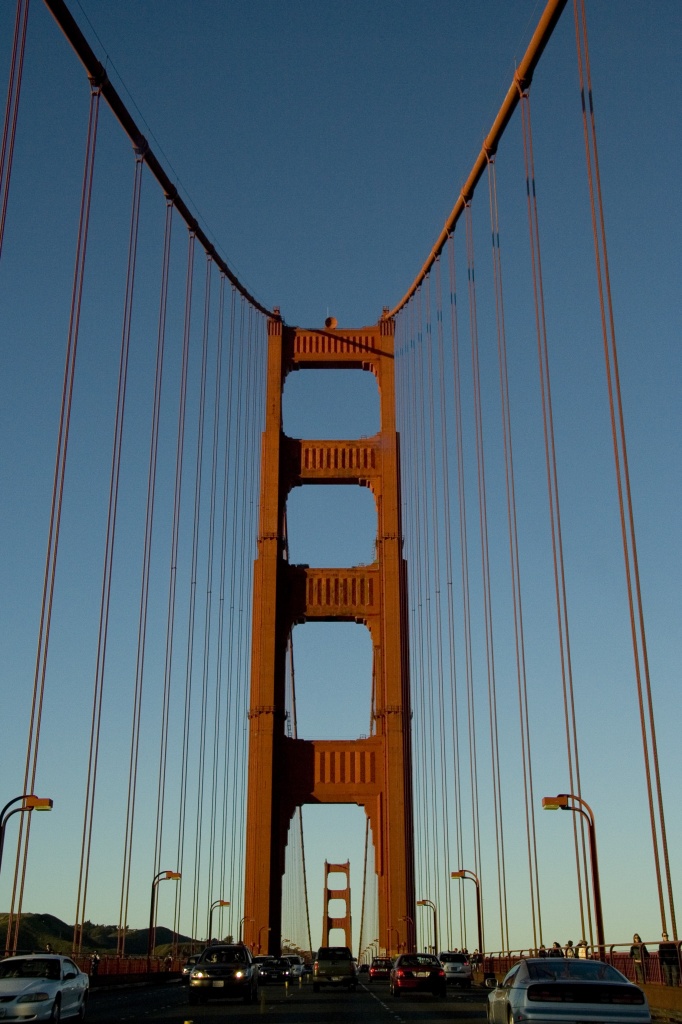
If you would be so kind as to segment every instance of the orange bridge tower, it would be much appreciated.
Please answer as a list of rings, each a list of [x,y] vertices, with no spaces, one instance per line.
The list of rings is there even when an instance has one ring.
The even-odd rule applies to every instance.
[[[371,825],[378,885],[379,942],[393,953],[414,947],[414,861],[406,581],[402,544],[398,438],[395,413],[394,322],[389,319],[356,330],[338,329],[332,319],[322,331],[288,327],[275,317],[269,321],[266,416],[262,445],[260,513],[257,556],[255,564],[250,706],[244,923],[244,939],[257,952],[280,953],[282,880],[289,825],[296,808],[309,803],[354,803],[363,807]],[[299,740],[285,734],[285,672],[287,640],[294,625],[308,621],[351,621],[364,624],[370,631],[373,649],[372,735],[354,740]],[[378,528],[376,562],[366,567],[313,569],[288,563],[285,553],[285,512],[287,497],[293,486],[344,484],[370,487],[376,501]],[[375,373],[380,395],[380,432],[373,437],[356,440],[303,440],[286,437],[282,430],[282,390],[288,372],[307,369],[360,369]]]

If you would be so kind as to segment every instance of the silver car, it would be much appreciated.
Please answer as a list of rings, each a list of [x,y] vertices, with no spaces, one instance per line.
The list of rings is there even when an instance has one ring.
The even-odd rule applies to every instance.
[[[465,989],[470,989],[472,982],[472,966],[468,954],[459,952],[440,952],[439,959],[445,971],[447,985],[456,985]]]
[[[534,1024],[635,1024],[650,1024],[651,1016],[644,992],[613,967],[600,961],[571,958],[538,958],[519,961],[508,973],[499,985],[495,979],[486,980],[486,986],[493,988],[488,997],[487,1016],[489,1024],[515,1024],[518,1020]]]
[[[16,1021],[44,1021],[57,1022],[69,1016],[83,1021],[89,989],[89,978],[69,957],[52,954],[34,954],[7,958],[0,962],[0,1018]]]

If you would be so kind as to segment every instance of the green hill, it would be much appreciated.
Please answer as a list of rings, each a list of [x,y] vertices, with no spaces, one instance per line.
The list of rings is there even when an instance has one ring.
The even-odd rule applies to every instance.
[[[55,953],[69,954],[72,952],[74,927],[49,914],[22,914],[17,945],[18,950],[44,950],[48,943]],[[115,953],[117,948],[117,926],[96,924],[86,921],[83,928],[82,952]],[[147,955],[148,929],[129,929],[126,938],[126,953],[132,955]],[[175,936],[169,928],[157,927],[155,952],[158,956],[165,954],[176,939],[179,944],[191,943],[190,937],[182,935]],[[0,913],[0,934],[6,934],[9,917],[7,913]]]

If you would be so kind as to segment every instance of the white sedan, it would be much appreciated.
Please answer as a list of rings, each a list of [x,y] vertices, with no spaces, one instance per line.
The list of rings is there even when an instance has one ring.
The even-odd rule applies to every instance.
[[[0,1019],[16,1021],[49,1021],[55,1024],[64,1018],[73,1017],[80,1021],[84,1020],[89,987],[88,975],[80,971],[74,962],[66,956],[47,954],[35,954],[8,958],[0,961]]]
[[[489,994],[487,1012],[488,1024],[515,1024],[521,1020],[526,1024],[650,1024],[651,1016],[644,992],[613,967],[601,961],[564,957],[523,959],[514,966],[499,985],[492,977],[485,984],[493,989]]]

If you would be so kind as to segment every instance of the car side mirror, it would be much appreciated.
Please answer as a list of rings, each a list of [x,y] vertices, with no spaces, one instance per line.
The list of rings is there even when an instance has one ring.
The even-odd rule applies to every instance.
[[[498,987],[498,980],[494,977],[489,977],[485,979],[485,987],[490,989],[494,989]]]
[[[71,971],[68,971],[64,976],[64,980],[70,980],[75,978],[76,976],[75,972]]]

